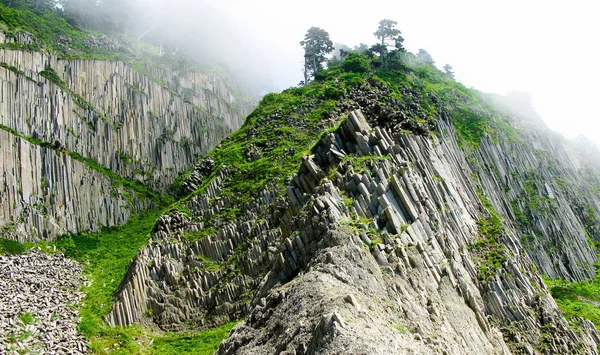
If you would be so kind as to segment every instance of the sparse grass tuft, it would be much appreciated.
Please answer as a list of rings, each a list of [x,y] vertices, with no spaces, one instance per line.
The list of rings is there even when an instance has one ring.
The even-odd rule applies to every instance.
[[[16,255],[21,254],[32,248],[35,245],[32,243],[25,243],[23,244],[16,241],[2,238],[0,238],[0,255],[5,254],[9,254]]]
[[[18,318],[26,325],[32,324],[36,322],[36,319],[31,312],[27,312],[19,315]]]
[[[479,195],[483,205],[487,212],[488,216],[479,220],[477,223],[478,225],[479,237],[471,249],[476,252],[475,255],[478,262],[478,279],[483,282],[488,282],[494,278],[497,272],[507,260],[507,255],[506,248],[498,242],[502,235],[504,228],[501,217],[494,209],[490,201],[482,195]]]
[[[588,319],[600,330],[600,263],[596,265],[596,275],[595,279],[591,281],[573,282],[569,282],[565,280],[554,280],[544,276],[544,280],[549,289],[551,294],[560,308],[564,313],[568,320],[576,316]]]

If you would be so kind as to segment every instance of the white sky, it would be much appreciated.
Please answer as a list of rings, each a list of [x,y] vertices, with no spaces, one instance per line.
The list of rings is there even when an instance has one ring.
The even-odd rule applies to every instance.
[[[302,50],[298,43],[310,26],[317,26],[329,31],[332,41],[352,46],[362,42],[372,45],[376,40],[373,34],[380,19],[395,19],[405,39],[405,47],[414,54],[422,47],[431,54],[439,68],[449,62],[454,68],[456,79],[466,85],[483,91],[504,94],[513,90],[531,93],[535,108],[550,128],[568,137],[572,137],[583,134],[600,146],[600,112],[597,108],[600,98],[600,3],[596,0],[547,1],[529,0],[513,0],[493,1],[477,0],[347,1],[309,0],[300,1],[268,0],[243,1],[239,0],[219,0],[211,5],[223,11],[231,22],[235,23],[241,36],[254,45],[265,50],[275,88],[280,89],[295,85],[302,79],[301,65],[303,61]]]

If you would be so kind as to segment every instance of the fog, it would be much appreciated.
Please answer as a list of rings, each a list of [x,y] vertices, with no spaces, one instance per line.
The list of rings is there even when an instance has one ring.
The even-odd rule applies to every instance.
[[[457,81],[485,92],[504,94],[514,91],[529,93],[534,107],[549,127],[568,137],[584,135],[600,145],[600,114],[596,107],[600,91],[596,85],[600,80],[600,51],[597,47],[600,26],[594,1],[574,0],[569,2],[508,0],[492,1],[459,0],[455,1],[390,1],[372,0],[367,2],[311,0],[293,2],[266,0],[245,1],[227,0],[212,1],[194,0],[131,0],[138,4],[129,27],[139,34],[152,27],[148,38],[174,48],[180,48],[191,56],[207,61],[218,61],[254,92],[278,91],[297,84],[302,78],[303,53],[299,43],[310,26],[318,26],[328,31],[333,41],[352,46],[362,43],[375,44],[373,33],[379,20],[386,18],[396,20],[405,40],[405,47],[414,54],[422,47],[430,53],[440,69],[446,62],[453,66]]]

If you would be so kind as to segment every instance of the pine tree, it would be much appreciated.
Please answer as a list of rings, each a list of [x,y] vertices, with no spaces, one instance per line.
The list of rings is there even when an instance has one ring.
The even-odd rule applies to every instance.
[[[333,42],[330,39],[328,32],[318,27],[311,27],[307,32],[304,38],[300,43],[305,52],[304,56],[305,60],[304,67],[304,83],[308,83],[314,76],[317,72],[323,69],[323,64],[326,60],[325,56],[334,50]]]
[[[454,72],[452,71],[453,67],[451,65],[447,64],[445,64],[443,68],[444,73],[449,77],[452,79],[454,79]]]
[[[388,51],[388,42],[392,40],[397,51],[404,52],[405,50],[403,46],[404,39],[401,35],[401,31],[396,28],[397,22],[389,19],[384,19],[379,22],[379,25],[377,30],[374,34],[380,42],[370,48],[370,50],[379,54],[380,56],[381,63],[385,65],[385,58],[387,53],[392,51]]]
[[[427,51],[423,49],[419,49],[417,56],[418,59],[423,62],[431,65],[435,65],[435,63],[432,57]]]

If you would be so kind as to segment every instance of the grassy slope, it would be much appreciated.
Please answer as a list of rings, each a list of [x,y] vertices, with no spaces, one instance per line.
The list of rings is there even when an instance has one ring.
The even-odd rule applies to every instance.
[[[0,21],[8,27],[7,34],[11,34],[15,31],[19,31],[31,33],[36,39],[34,44],[26,46],[15,44],[6,44],[3,46],[13,49],[19,49],[39,51],[43,49],[49,50],[58,54],[64,58],[72,58],[70,57],[107,60],[124,59],[125,53],[115,53],[110,51],[106,48],[98,47],[92,49],[85,45],[89,34],[102,35],[98,33],[84,32],[79,30],[68,24],[64,18],[51,11],[46,11],[39,13],[26,9],[20,9],[12,8],[0,3]],[[61,46],[57,40],[58,37],[68,38],[70,41],[68,48]]]
[[[213,354],[218,348],[221,340],[225,338],[231,329],[235,326],[236,322],[230,322],[220,327],[203,331],[199,333],[168,333],[155,338],[152,345],[146,353],[154,355],[173,355],[182,354],[205,355]]]
[[[437,120],[440,108],[429,99],[432,93],[441,99],[442,104],[458,121],[463,120],[464,124],[456,123],[462,144],[467,147],[476,147],[485,135],[506,135],[508,119],[488,105],[480,102],[477,93],[454,81],[432,66],[417,61],[408,53],[403,60],[411,65],[402,65],[397,69],[370,69],[366,72],[354,72],[345,68],[343,64],[334,66],[320,73],[316,80],[303,87],[288,89],[279,94],[269,94],[264,97],[255,111],[250,115],[242,128],[227,138],[208,155],[214,159],[217,167],[226,166],[231,170],[230,181],[225,184],[223,195],[235,197],[230,205],[225,208],[224,214],[212,218],[233,217],[242,213],[235,207],[252,200],[267,184],[280,185],[297,170],[302,156],[308,154],[321,136],[335,128],[339,121],[326,124],[323,119],[352,88],[370,83],[371,85],[382,84],[389,89],[393,98],[403,102],[414,99],[403,97],[402,90],[407,87],[418,92],[420,97],[416,98],[424,109],[428,117],[415,117],[416,121]],[[244,153],[251,144],[262,148],[262,158],[252,162],[245,160]],[[196,193],[202,193],[211,180],[210,177]],[[473,125],[469,119],[475,115],[479,121]],[[205,221],[209,227],[212,221]]]
[[[0,255],[5,254],[20,254],[26,251],[34,246],[32,243],[28,243],[22,244],[16,241],[0,238]]]

